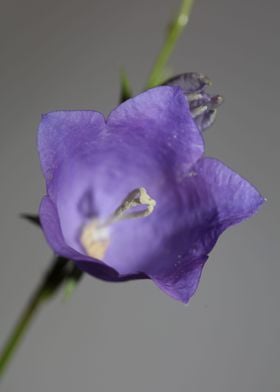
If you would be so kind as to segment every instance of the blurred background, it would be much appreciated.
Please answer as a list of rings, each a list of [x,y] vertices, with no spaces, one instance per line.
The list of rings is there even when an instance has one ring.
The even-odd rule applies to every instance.
[[[279,392],[280,334],[279,192],[279,21],[280,3],[276,0],[197,1],[187,29],[180,41],[170,62],[173,72],[198,71],[208,74],[213,82],[212,91],[226,96],[214,127],[209,130],[206,137],[208,155],[218,157],[257,186],[268,201],[255,217],[227,231],[218,242],[204,270],[199,289],[187,307],[173,300],[148,281],[119,284],[107,284],[86,276],[68,301],[61,294],[38,315],[11,365],[1,386],[4,392],[94,391],[101,392],[187,392]],[[53,256],[39,229],[18,218],[21,212],[35,213],[45,189],[36,150],[36,130],[42,113],[59,109],[94,109],[107,113],[119,102],[119,70],[124,64],[136,93],[140,91],[161,45],[166,27],[180,5],[178,0],[78,0],[1,0],[0,31],[1,60],[0,65],[0,166],[1,190],[0,194],[1,258],[0,291],[0,347]]]

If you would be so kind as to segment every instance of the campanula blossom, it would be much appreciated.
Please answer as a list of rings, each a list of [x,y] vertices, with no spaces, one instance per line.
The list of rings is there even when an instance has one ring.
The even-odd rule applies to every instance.
[[[218,96],[212,97],[205,93],[206,80],[200,77],[186,78],[187,86],[170,81],[166,85],[153,88],[123,103],[111,112],[106,120],[101,113],[94,111],[58,111],[43,115],[39,128],[38,143],[41,164],[47,187],[47,194],[42,200],[39,213],[43,230],[47,240],[56,253],[74,261],[79,268],[96,277],[109,281],[119,281],[149,278],[160,288],[174,298],[187,303],[197,288],[203,267],[218,238],[226,228],[251,216],[263,202],[263,198],[252,185],[218,160],[204,156],[204,143],[201,131],[211,125],[214,120],[213,112],[221,100]]]

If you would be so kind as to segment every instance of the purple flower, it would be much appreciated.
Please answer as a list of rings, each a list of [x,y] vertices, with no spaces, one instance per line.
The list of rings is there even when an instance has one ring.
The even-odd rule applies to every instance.
[[[251,216],[263,202],[263,198],[253,186],[216,159],[204,157],[204,142],[200,131],[193,119],[183,90],[179,87],[162,86],[151,89],[120,105],[106,119],[97,111],[59,111],[44,115],[39,128],[38,143],[41,163],[47,186],[47,195],[43,198],[40,208],[40,219],[47,240],[56,253],[73,260],[79,268],[96,277],[110,281],[121,281],[133,279],[150,278],[159,287],[173,297],[186,303],[196,290],[203,266],[218,238],[226,228]]]

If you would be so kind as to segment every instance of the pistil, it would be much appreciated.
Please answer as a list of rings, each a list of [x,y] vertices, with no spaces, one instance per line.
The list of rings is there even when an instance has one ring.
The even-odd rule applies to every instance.
[[[109,244],[109,230],[110,226],[120,221],[128,219],[147,217],[152,213],[156,205],[156,201],[151,198],[144,187],[140,187],[135,189],[129,193],[116,210],[106,219],[102,221],[95,218],[84,226],[80,237],[80,241],[88,256],[101,260],[103,259],[108,248]],[[134,208],[140,206],[145,208],[138,210],[133,210]]]

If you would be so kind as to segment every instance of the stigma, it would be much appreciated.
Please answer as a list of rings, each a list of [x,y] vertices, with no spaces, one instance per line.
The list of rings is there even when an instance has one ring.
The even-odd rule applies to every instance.
[[[110,227],[114,224],[120,221],[130,219],[147,217],[153,212],[157,202],[152,198],[150,196],[144,187],[140,187],[131,191],[111,215],[110,215],[104,220],[94,218],[83,226],[80,237],[80,242],[87,255],[91,257],[99,260],[103,259],[109,246],[110,240]],[[141,208],[136,210],[135,207],[143,207]]]

